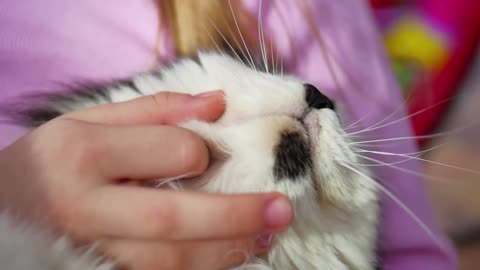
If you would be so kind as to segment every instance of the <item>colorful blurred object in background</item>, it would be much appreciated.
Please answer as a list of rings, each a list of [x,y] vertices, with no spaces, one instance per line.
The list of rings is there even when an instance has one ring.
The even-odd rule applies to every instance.
[[[436,148],[418,157],[425,159],[424,165],[433,206],[441,226],[450,236],[457,246],[459,252],[460,270],[480,270],[480,95],[480,50],[478,44],[480,33],[480,0],[419,0],[415,1],[371,0],[373,11],[383,36],[386,50],[390,57],[393,68],[404,90],[412,125],[417,136],[424,136],[417,140],[422,149]]]
[[[429,109],[412,117],[412,122],[416,135],[422,136],[430,133],[436,128],[447,109],[451,99],[455,95],[460,84],[474,57],[480,33],[480,0],[424,0],[410,1],[372,0],[372,5],[379,25],[383,35],[386,48],[392,60],[393,66],[408,98],[409,112],[412,114],[429,107]],[[425,139],[418,142],[424,143]]]

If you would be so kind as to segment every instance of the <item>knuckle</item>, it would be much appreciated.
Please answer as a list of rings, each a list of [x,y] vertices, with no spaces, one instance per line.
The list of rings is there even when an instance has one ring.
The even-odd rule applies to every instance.
[[[166,239],[171,238],[177,234],[179,229],[179,225],[177,209],[174,202],[172,201],[163,204],[159,207],[152,207],[152,210],[149,212],[147,220],[148,224],[150,224],[149,233],[151,235],[160,238],[164,238]]]
[[[81,217],[77,214],[76,207],[68,201],[64,200],[64,198],[60,198],[64,203],[51,202],[49,208],[49,217],[54,225],[60,229],[67,232],[76,239],[84,238],[86,237],[83,233],[79,231],[77,225],[81,224],[80,223]]]
[[[254,246],[255,243],[253,239],[237,239],[233,241],[232,246],[233,249],[237,249],[246,251],[249,253],[253,252]]]
[[[63,206],[66,204],[60,204],[52,202],[48,207],[49,211],[49,218],[54,221],[52,222],[63,229],[68,226],[70,218],[66,209],[67,207]]]
[[[161,269],[172,270],[191,270],[190,263],[192,260],[189,251],[184,247],[180,245],[176,245],[163,251],[161,258],[161,260],[157,261],[156,265],[157,269],[161,266]]]
[[[68,196],[65,196],[57,194],[58,198],[55,200],[50,202],[48,209],[49,218],[54,226],[62,231],[66,232],[70,236],[76,241],[83,241],[90,242],[96,237],[95,232],[91,230],[87,224],[91,222],[83,210],[81,204],[76,202]]]
[[[230,266],[236,266],[241,264],[248,260],[249,256],[253,256],[253,241],[248,242],[245,240],[233,240],[229,248],[223,250],[224,254],[220,254],[220,256],[226,256],[224,264]],[[225,253],[225,250],[228,250],[232,252]]]
[[[177,253],[174,257],[173,265],[172,269],[186,270],[190,270],[192,267],[191,263],[192,261],[192,257],[191,252],[190,252],[185,248],[178,248]]]
[[[78,198],[79,190],[73,189],[69,185],[70,181],[64,181],[67,177],[78,181],[78,175],[75,169],[78,166],[72,157],[78,154],[77,147],[84,149],[82,146],[87,141],[81,137],[85,135],[85,130],[73,121],[65,121],[57,119],[42,125],[32,133],[33,137],[30,141],[34,159],[35,166],[39,168],[49,168],[55,165],[55,171],[40,171],[41,175],[38,176],[39,181],[44,181],[42,188],[42,195],[43,197],[42,206],[45,212],[43,213],[48,222],[58,229],[77,235],[84,219],[81,214],[80,205],[75,198]]]
[[[36,140],[40,145],[38,145],[39,152],[47,156],[44,160],[50,164],[54,164],[61,161],[64,168],[73,169],[81,167],[92,162],[101,148],[95,145],[95,140],[89,140],[92,136],[92,130],[85,125],[73,120],[57,120],[52,122],[42,130],[39,130],[38,136]]]
[[[217,258],[215,261],[216,269],[228,269],[236,267],[246,262],[250,258],[254,255],[253,250],[253,240],[237,239],[233,239],[226,242],[222,242],[216,246],[210,255],[210,257]]]

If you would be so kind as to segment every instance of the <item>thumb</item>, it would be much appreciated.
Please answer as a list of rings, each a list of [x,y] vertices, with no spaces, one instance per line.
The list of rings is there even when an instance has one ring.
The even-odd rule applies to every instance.
[[[222,115],[225,109],[225,104],[223,91],[219,90],[204,93],[193,96],[188,94],[184,94],[169,92],[162,92],[152,95],[140,97],[129,101],[99,105],[94,107],[64,115],[64,118],[102,124],[133,125],[139,125],[143,124],[148,125],[154,124],[165,125],[174,125],[181,122],[194,119],[208,121],[214,121]]]

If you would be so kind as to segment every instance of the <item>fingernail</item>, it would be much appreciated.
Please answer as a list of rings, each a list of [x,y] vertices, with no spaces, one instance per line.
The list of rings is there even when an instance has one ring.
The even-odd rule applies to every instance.
[[[273,234],[263,233],[259,235],[258,234],[256,241],[256,246],[257,248],[264,249],[270,247],[273,241]]]
[[[211,91],[205,92],[195,95],[194,96],[194,97],[199,98],[204,98],[218,95],[222,95],[222,96],[224,95],[224,91],[222,90],[214,90],[216,91]]]
[[[272,229],[282,227],[289,224],[292,216],[292,208],[289,201],[283,197],[278,197],[267,204],[264,215],[265,219],[265,224],[267,228]]]

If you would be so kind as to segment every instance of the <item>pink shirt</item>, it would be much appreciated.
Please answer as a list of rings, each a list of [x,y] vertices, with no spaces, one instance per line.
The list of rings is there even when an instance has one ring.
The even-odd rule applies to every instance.
[[[23,94],[44,91],[63,91],[62,83],[67,82],[105,80],[115,78],[123,78],[148,69],[151,63],[156,39],[158,14],[153,0],[81,0],[3,0],[0,4],[0,101]],[[368,8],[364,1],[352,0],[310,0],[308,9],[326,47],[329,60],[336,74],[332,76],[315,32],[310,29],[308,21],[300,7],[303,1],[273,1],[264,0],[262,18],[265,30],[280,50],[289,71],[314,84],[338,101],[347,104],[347,114],[350,121],[361,119],[359,128],[369,127],[397,111],[386,123],[405,116],[399,87],[391,72]],[[437,235],[432,238],[403,210],[386,195],[382,201],[382,223],[380,229],[380,252],[384,269],[389,270],[455,269],[455,258],[445,242],[446,250],[439,247],[435,241],[445,241],[435,223],[426,195],[423,179],[390,167],[377,167],[376,174],[383,184]],[[413,135],[408,121],[399,121],[394,124],[369,132],[367,138],[393,138]],[[411,153],[417,151],[414,140],[402,140],[380,148],[380,152]],[[24,131],[17,127],[0,124],[0,149],[22,135]],[[169,33],[164,29],[161,33],[163,42],[161,60],[174,59],[173,49]],[[421,172],[421,164],[413,160],[395,165],[405,170]],[[243,0],[245,5],[254,15],[258,15],[258,0]],[[371,156],[388,164],[400,159],[393,157]],[[286,42],[288,36],[291,42]]]

